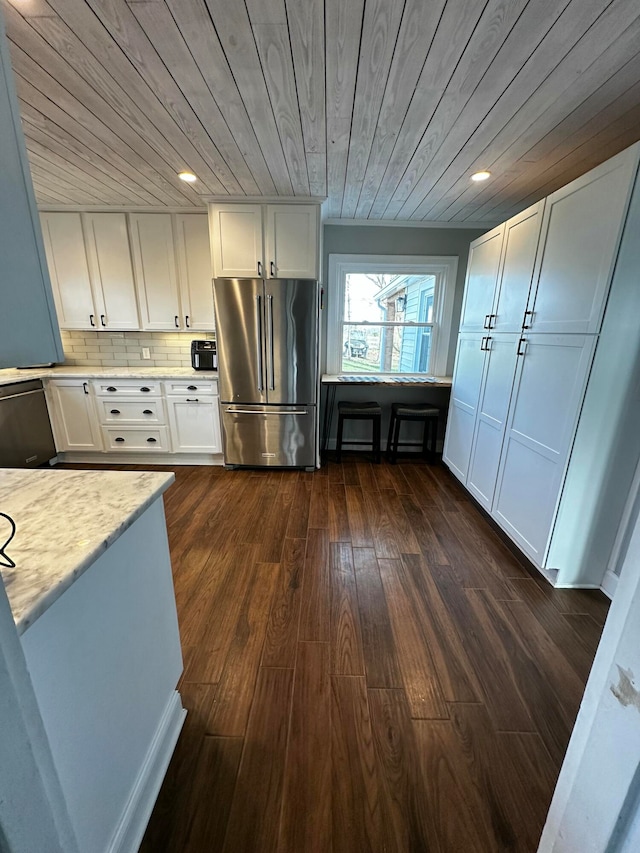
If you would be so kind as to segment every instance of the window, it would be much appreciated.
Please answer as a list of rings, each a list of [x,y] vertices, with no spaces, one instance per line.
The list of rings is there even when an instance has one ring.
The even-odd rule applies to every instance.
[[[355,374],[360,373],[445,375],[452,319],[457,257],[426,257],[330,255],[327,348],[327,372],[334,374]]]

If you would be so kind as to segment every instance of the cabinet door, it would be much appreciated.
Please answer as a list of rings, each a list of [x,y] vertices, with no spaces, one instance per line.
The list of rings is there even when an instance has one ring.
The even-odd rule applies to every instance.
[[[315,279],[319,278],[318,259],[318,224],[319,210],[317,205],[298,205],[274,204],[267,206],[266,241],[266,276],[270,278]]]
[[[540,247],[536,264],[535,283],[528,307],[532,312],[530,327],[534,332],[598,333],[624,221],[633,176],[637,163],[638,149],[634,146],[549,196],[546,202]]]
[[[100,431],[88,382],[77,379],[67,379],[63,380],[49,380],[47,388],[47,398],[50,403],[56,448],[60,451],[102,451],[102,444]]]
[[[179,272],[182,313],[181,319],[184,328],[203,331],[211,331],[215,329],[214,319],[212,281],[212,268],[207,215],[198,214],[176,215],[176,242]]]
[[[179,302],[172,221],[170,214],[150,213],[152,214],[130,214],[132,245],[142,320],[142,328],[149,330],[171,330],[179,329],[181,312]]]
[[[125,214],[115,213],[87,213],[84,217],[86,244],[96,306],[98,328],[105,328],[123,330],[132,330],[140,328],[129,240]]]
[[[489,316],[492,312],[498,276],[505,225],[501,225],[471,243],[470,248],[461,319],[460,331],[477,331],[489,328]]]
[[[263,243],[262,206],[258,204],[221,204],[210,206],[209,210],[214,277],[239,278],[249,278],[262,277],[264,273],[263,264]]]
[[[60,327],[66,329],[84,329],[97,328],[97,316],[92,293],[81,218],[80,213],[42,213],[41,218],[45,248],[55,299]]]
[[[595,336],[532,334],[522,339],[516,372],[500,466],[493,516],[537,566],[543,566],[558,499],[583,397],[595,345]]]
[[[517,358],[519,334],[499,334],[488,337],[485,344],[487,351],[478,407],[467,481],[467,488],[487,511],[491,510],[497,477]]]
[[[169,414],[172,442],[174,452],[194,452],[217,453],[221,452],[218,395],[206,398],[202,397],[168,399]]]
[[[504,226],[504,239],[497,294],[490,326],[497,332],[519,332],[522,328],[529,296],[542,221],[544,201],[541,201],[506,222]]]
[[[466,483],[484,367],[486,353],[483,348],[487,338],[479,333],[461,333],[458,342],[443,455],[443,459],[450,469],[462,482]]]

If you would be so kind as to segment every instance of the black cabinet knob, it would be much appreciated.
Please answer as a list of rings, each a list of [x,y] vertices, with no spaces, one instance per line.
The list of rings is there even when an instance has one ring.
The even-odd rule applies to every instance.
[[[196,391],[198,386],[190,385],[188,387],[188,390],[192,391]]]
[[[122,412],[119,411],[121,410],[114,409],[110,410],[110,413],[114,415],[118,415]]]
[[[148,415],[154,414],[153,413],[153,411],[148,409],[144,409],[146,410],[143,410],[143,414]]]
[[[117,437],[116,436],[115,441],[121,443],[125,442],[125,439],[122,437]]]
[[[112,386],[108,386],[106,390],[109,392],[116,392],[117,390],[117,388]]]
[[[150,387],[142,386],[140,389],[141,392],[148,392],[152,389],[148,388]]]
[[[155,438],[151,437],[149,437],[148,439],[147,437],[147,442],[150,443],[156,443],[157,440]]]

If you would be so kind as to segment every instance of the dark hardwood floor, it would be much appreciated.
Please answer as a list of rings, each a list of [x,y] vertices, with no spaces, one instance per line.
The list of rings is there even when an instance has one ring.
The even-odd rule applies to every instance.
[[[607,610],[607,600],[600,592],[556,591],[520,565],[444,467],[415,462],[374,465],[351,458],[340,465],[331,462],[318,472],[227,471],[211,467],[175,468],[176,482],[165,498],[185,665],[180,691],[189,714],[141,848],[144,853],[263,853],[330,853],[371,851],[490,853],[535,851]]]

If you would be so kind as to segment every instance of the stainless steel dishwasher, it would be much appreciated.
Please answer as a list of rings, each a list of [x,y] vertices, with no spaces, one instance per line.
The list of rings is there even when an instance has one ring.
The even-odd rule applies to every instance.
[[[0,386],[0,467],[36,467],[48,461],[56,455],[56,451],[46,404],[43,385],[40,380],[28,380]]]

